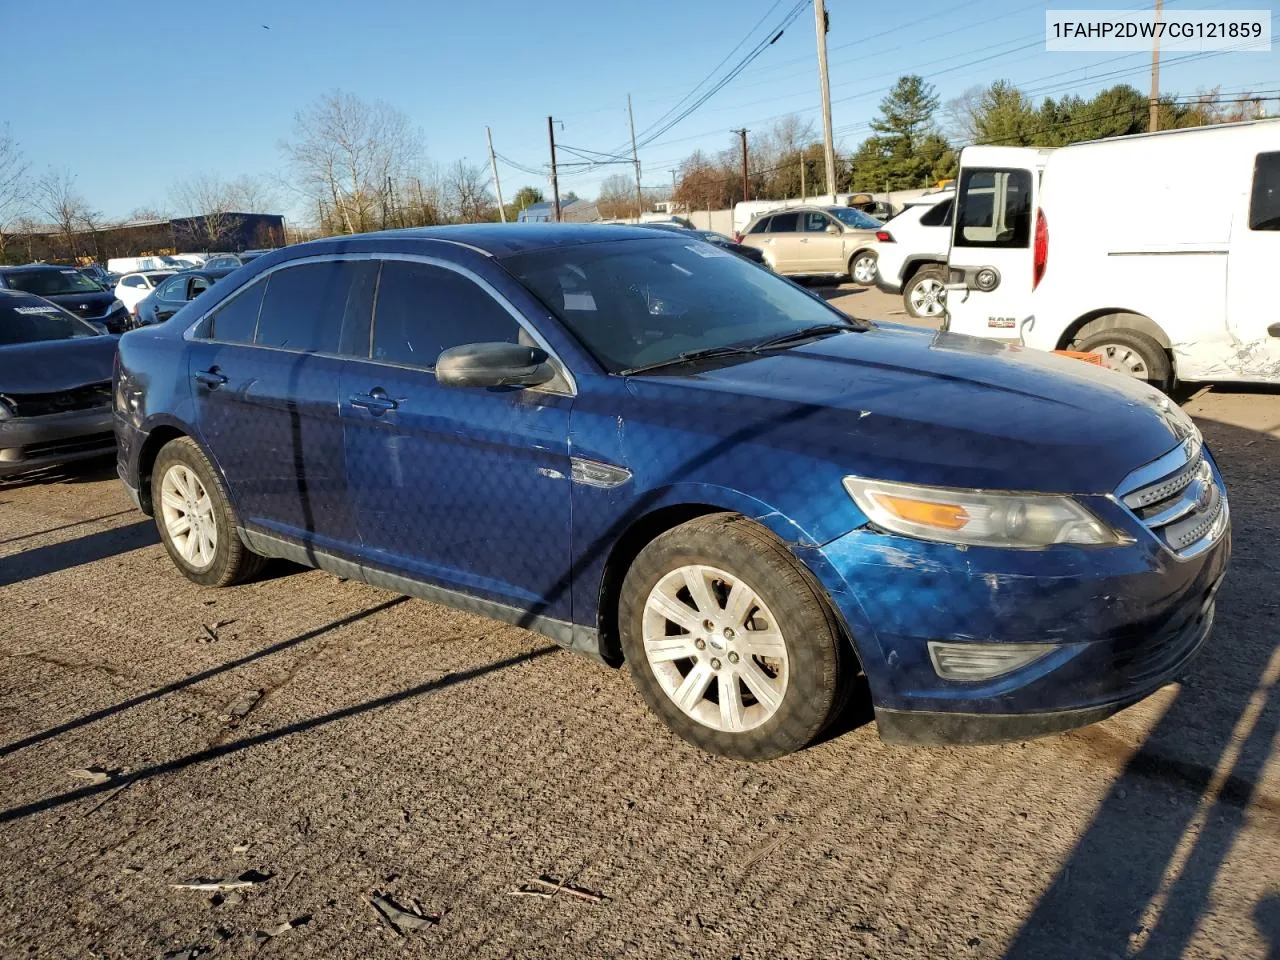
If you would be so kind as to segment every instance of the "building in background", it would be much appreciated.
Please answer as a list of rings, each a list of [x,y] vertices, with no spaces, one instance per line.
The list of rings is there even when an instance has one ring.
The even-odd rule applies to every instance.
[[[6,258],[13,263],[40,261],[92,260],[103,263],[112,258],[185,252],[233,252],[280,247],[286,244],[284,216],[276,214],[227,212],[194,217],[137,221],[80,229],[68,233],[51,226],[42,226],[25,232],[6,235]]]

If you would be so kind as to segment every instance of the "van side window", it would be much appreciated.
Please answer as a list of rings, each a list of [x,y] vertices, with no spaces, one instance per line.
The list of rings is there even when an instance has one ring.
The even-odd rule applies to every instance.
[[[961,247],[1022,248],[1029,246],[1031,230],[1031,215],[1032,173],[1026,170],[970,169],[963,171],[957,193],[958,213],[954,244]]]
[[[1280,152],[1259,153],[1256,158],[1250,207],[1249,226],[1251,230],[1268,231],[1280,231]]]
[[[953,199],[947,199],[936,204],[922,215],[919,222],[923,226],[950,226],[952,221]]]

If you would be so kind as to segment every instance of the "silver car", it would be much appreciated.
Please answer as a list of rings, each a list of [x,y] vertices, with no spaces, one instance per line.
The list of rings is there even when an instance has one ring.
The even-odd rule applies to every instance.
[[[787,276],[846,277],[866,286],[874,282],[876,275],[875,241],[877,231],[884,227],[881,222],[853,208],[833,206],[800,206],[763,214],[752,221],[744,232],[742,243],[762,251],[768,265],[776,272]]]

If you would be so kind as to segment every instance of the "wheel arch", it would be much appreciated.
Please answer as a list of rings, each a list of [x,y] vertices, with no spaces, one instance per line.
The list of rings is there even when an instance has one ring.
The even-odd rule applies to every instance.
[[[154,515],[154,506],[152,498],[151,481],[155,462],[161,450],[172,441],[185,437],[190,438],[200,449],[218,475],[230,495],[227,479],[219,464],[210,454],[194,431],[181,422],[165,419],[149,427],[138,454],[137,465],[138,492],[141,509],[148,515]]]
[[[904,289],[918,272],[926,266],[945,266],[947,257],[917,256],[906,260],[902,269],[901,284]]]
[[[1066,349],[1072,344],[1102,331],[1112,329],[1132,329],[1146,334],[1154,339],[1167,351],[1172,351],[1172,341],[1158,323],[1143,314],[1122,308],[1103,308],[1088,312],[1075,320],[1065,329],[1057,344],[1056,349]]]

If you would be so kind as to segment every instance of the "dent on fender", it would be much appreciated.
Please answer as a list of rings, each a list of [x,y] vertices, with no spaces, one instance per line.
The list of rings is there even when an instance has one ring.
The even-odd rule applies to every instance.
[[[1173,343],[1172,350],[1178,369],[1192,372],[1197,379],[1230,378],[1269,381],[1280,379],[1280,340],[1275,348],[1266,338],[1246,342],[1234,339],[1229,343],[1216,343],[1203,344],[1198,341],[1181,341]]]

